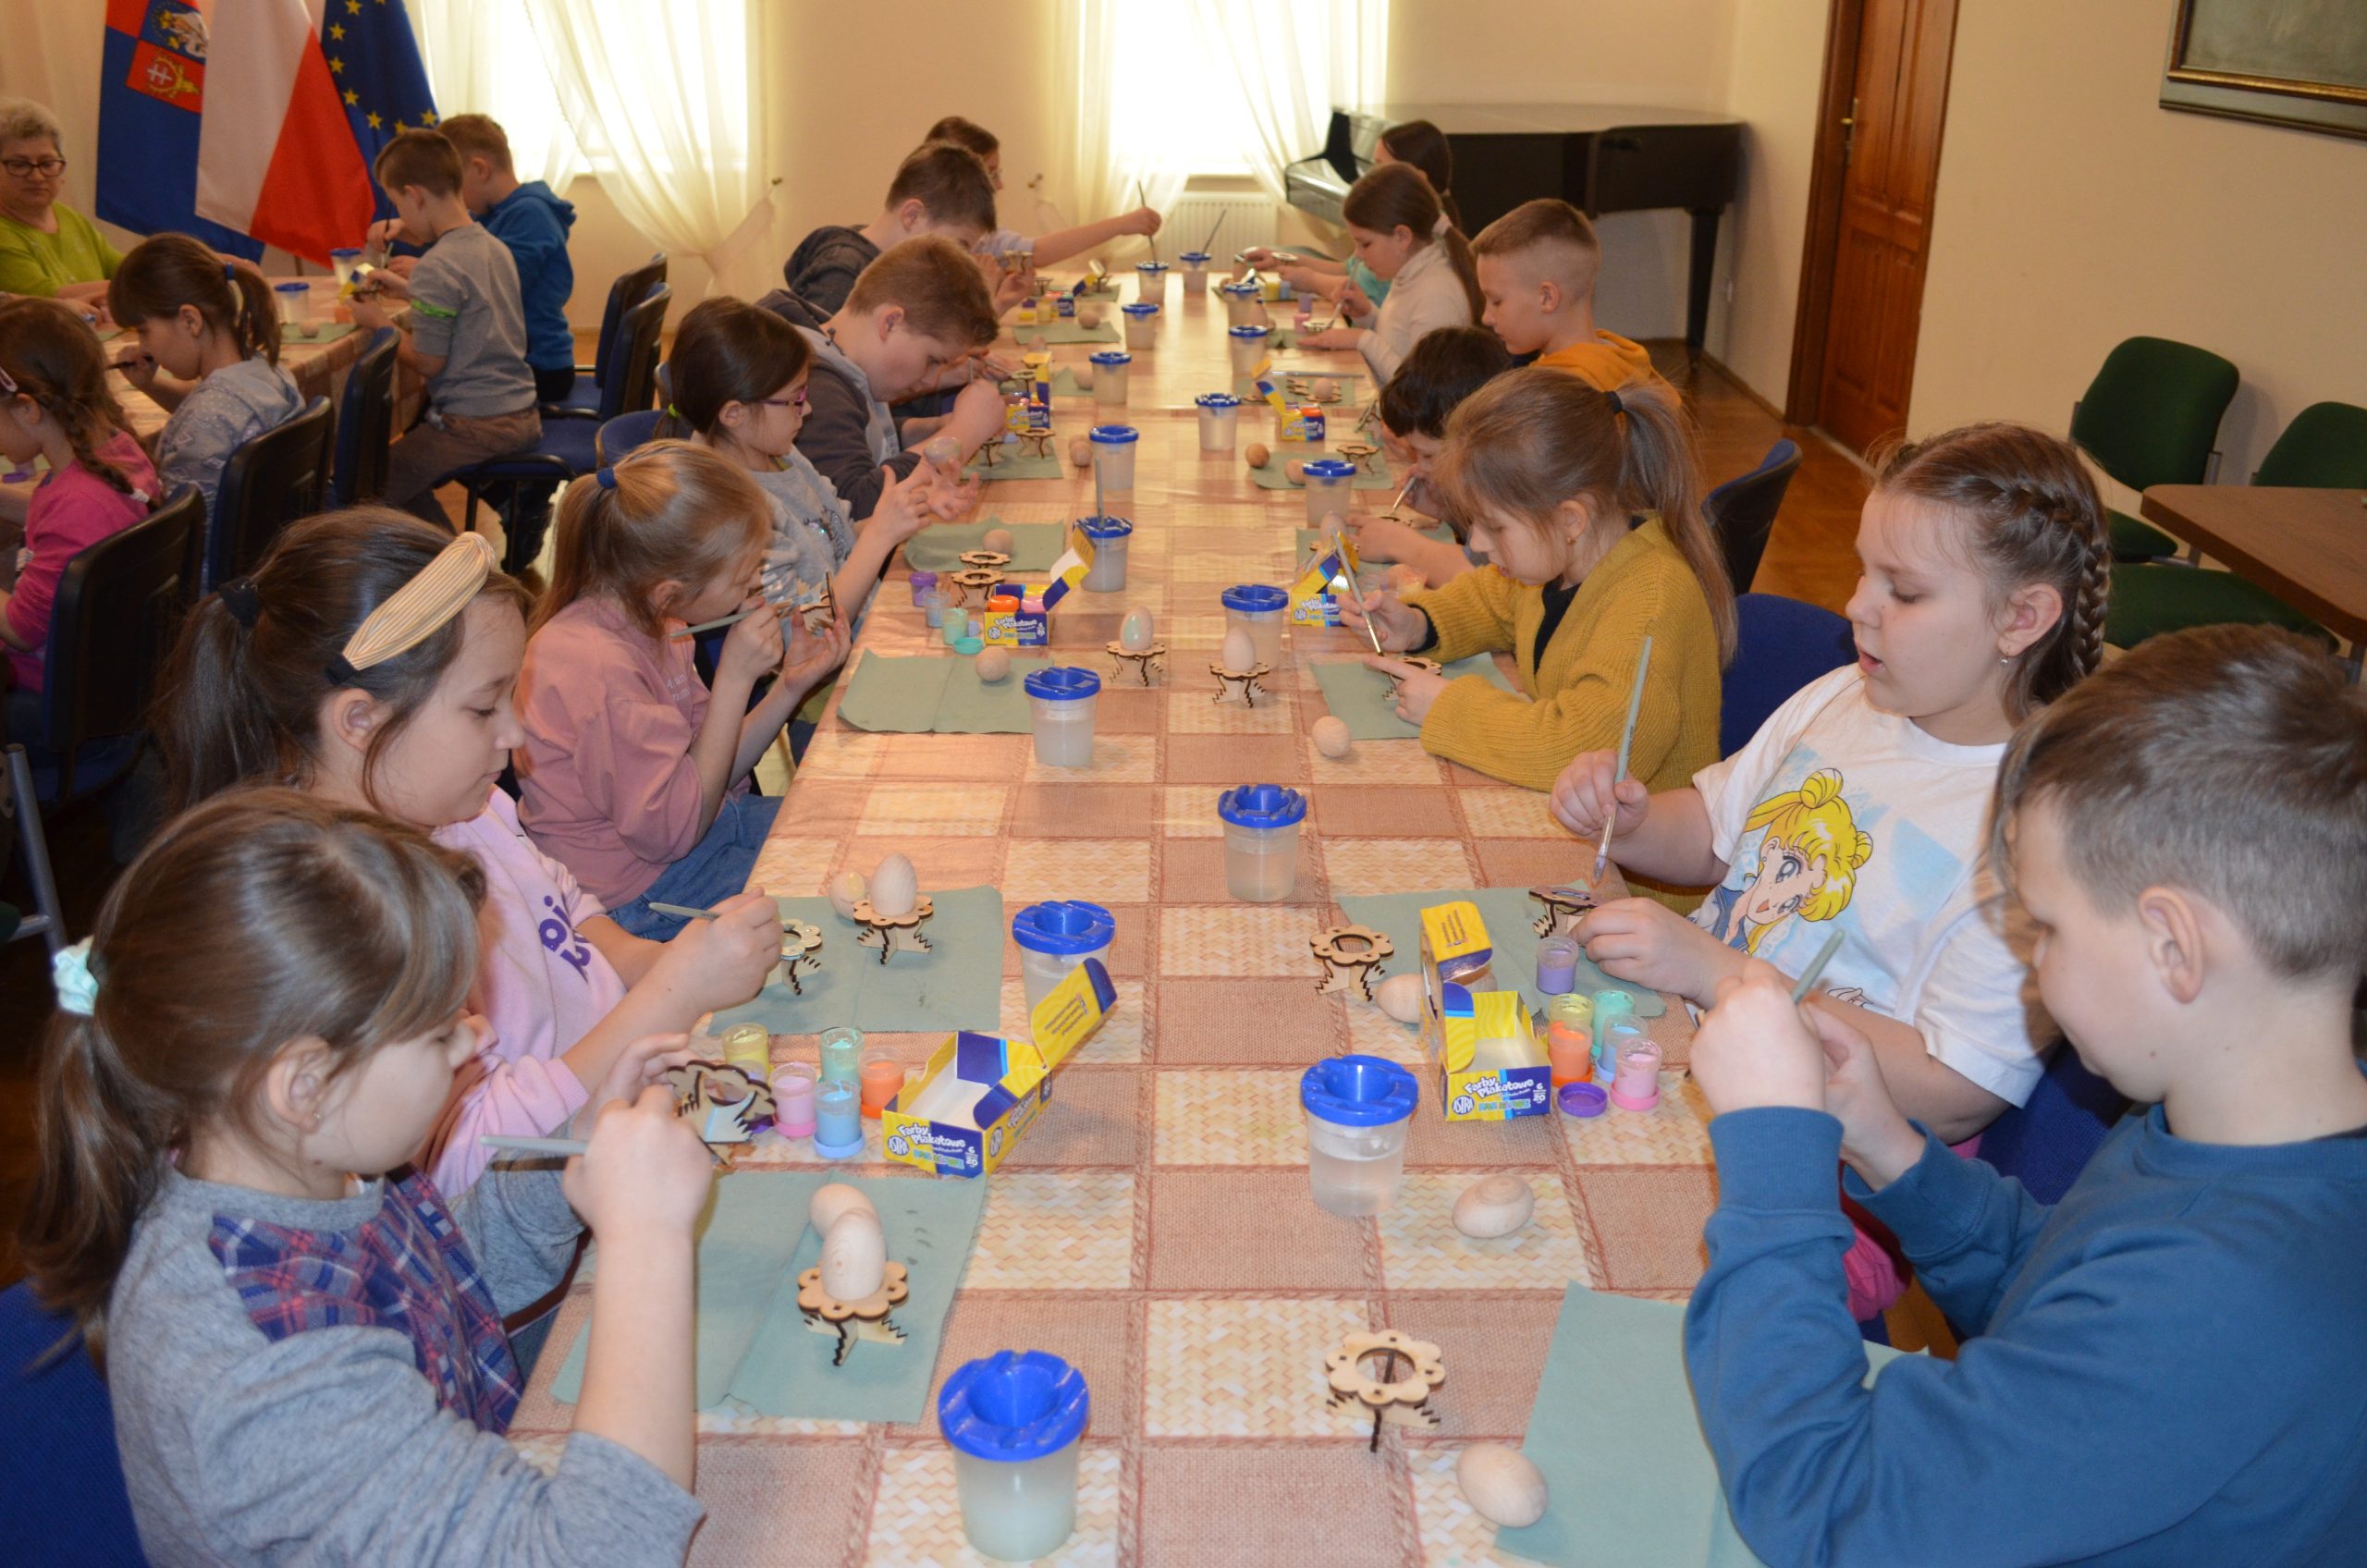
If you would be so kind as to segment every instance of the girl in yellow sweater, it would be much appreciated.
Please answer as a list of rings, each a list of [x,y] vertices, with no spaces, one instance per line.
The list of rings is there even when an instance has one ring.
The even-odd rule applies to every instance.
[[[1722,667],[1735,647],[1734,595],[1702,511],[1698,460],[1685,419],[1666,386],[1637,381],[1603,393],[1565,372],[1537,366],[1501,375],[1457,407],[1430,483],[1491,563],[1436,589],[1368,600],[1382,647],[1449,663],[1478,653],[1512,652],[1521,692],[1506,692],[1477,675],[1448,680],[1388,658],[1367,657],[1371,667],[1402,676],[1399,716],[1418,725],[1429,752],[1528,789],[1550,790],[1560,769],[1581,752],[1617,745],[1644,637],[1654,641],[1630,759],[1634,778],[1678,787],[1716,758]]]

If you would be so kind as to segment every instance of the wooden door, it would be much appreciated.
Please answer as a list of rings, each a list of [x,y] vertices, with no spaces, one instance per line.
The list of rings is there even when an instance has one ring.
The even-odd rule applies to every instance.
[[[1814,329],[1820,341],[1813,410],[1801,410],[1847,448],[1861,452],[1905,427],[1919,332],[1956,0],[1858,0],[1853,60],[1828,59],[1828,72],[1848,71],[1828,81],[1826,102],[1843,111],[1827,141],[1839,200],[1829,204],[1830,225],[1821,259],[1829,286],[1825,318]]]

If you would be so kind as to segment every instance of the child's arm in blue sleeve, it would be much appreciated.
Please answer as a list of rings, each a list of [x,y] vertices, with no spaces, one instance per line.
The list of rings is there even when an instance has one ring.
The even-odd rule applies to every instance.
[[[2048,1211],[2017,1181],[2005,1177],[1982,1161],[1957,1158],[1927,1132],[1927,1146],[1919,1163],[1877,1193],[1850,1172],[1844,1174],[1844,1188],[1896,1235],[1926,1291],[1961,1332],[1982,1332],[2043,1227]]]

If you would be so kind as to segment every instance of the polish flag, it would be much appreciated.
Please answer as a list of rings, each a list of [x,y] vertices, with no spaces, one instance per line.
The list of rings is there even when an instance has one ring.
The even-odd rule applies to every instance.
[[[371,179],[319,43],[325,0],[214,0],[206,77],[206,111],[202,117],[195,206],[199,215],[325,266],[333,248],[360,246],[375,206]]]

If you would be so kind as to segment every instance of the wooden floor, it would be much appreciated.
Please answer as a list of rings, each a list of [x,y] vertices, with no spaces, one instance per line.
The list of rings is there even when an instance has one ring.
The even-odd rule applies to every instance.
[[[1660,371],[1683,390],[1699,425],[1705,469],[1711,483],[1748,471],[1778,438],[1789,435],[1805,453],[1751,588],[1841,609],[1856,580],[1851,545],[1866,485],[1860,469],[1818,435],[1782,423],[1714,367],[1705,365],[1688,374],[1681,346],[1662,344],[1652,349]],[[31,1101],[35,1046],[51,1004],[46,949],[38,941],[23,940],[0,949],[0,1284],[16,1279],[15,1231],[33,1163]],[[72,935],[87,935],[113,875],[104,808],[88,802],[48,823],[48,837]],[[8,874],[0,879],[0,899],[28,908],[31,900],[18,858],[12,855]]]

